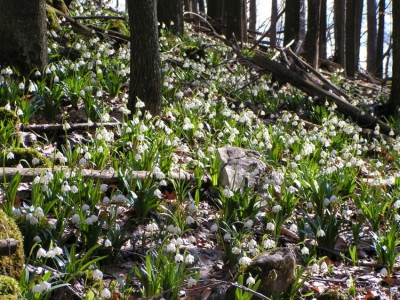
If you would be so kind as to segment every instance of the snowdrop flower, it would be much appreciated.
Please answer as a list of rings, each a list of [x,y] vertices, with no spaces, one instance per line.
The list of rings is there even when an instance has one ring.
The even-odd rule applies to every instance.
[[[175,244],[171,242],[172,243],[169,243],[166,247],[166,251],[169,252],[176,252],[176,248]]]
[[[154,196],[158,197],[159,198],[163,197],[162,196],[162,194],[160,190],[158,189],[157,188],[154,192]]]
[[[41,207],[37,207],[35,210],[35,213],[38,218],[44,217],[44,213],[42,208]]]
[[[16,218],[17,217],[21,216],[21,210],[18,208],[13,208],[13,214]]]
[[[328,271],[328,267],[326,263],[327,262],[322,262],[320,268],[321,273],[326,273]]]
[[[338,201],[338,197],[336,195],[332,195],[330,198],[330,203],[334,203]]]
[[[281,209],[282,211],[282,207],[279,205],[275,205],[277,206],[272,207],[272,212],[274,213],[278,213]]]
[[[223,239],[227,242],[231,242],[230,241],[232,238],[231,234],[227,233],[226,233],[223,238],[225,238]]]
[[[269,230],[273,231],[275,228],[274,224],[270,222],[268,222],[266,228],[268,230]]]
[[[63,125],[63,130],[65,131],[70,129],[71,128],[70,124],[65,121]]]
[[[187,285],[189,289],[190,288],[196,285],[197,283],[197,281],[191,277],[188,279]]]
[[[257,244],[257,242],[253,239],[251,239],[248,244],[250,248],[251,247],[255,247]]]
[[[196,239],[192,234],[190,237],[189,235],[188,242],[188,243],[192,243],[190,244],[196,243]]]
[[[9,160],[14,159],[15,156],[14,155],[12,152],[8,152],[6,157],[8,161]]]
[[[112,242],[108,239],[106,239],[104,243],[104,246],[107,247],[111,247],[112,246]]]
[[[249,265],[251,262],[252,260],[248,257],[244,256],[239,259],[239,264],[242,265]]]
[[[100,191],[104,193],[105,192],[108,190],[108,185],[106,184],[101,184],[100,187]]]
[[[185,259],[185,263],[188,264],[192,264],[194,261],[194,256],[190,254],[188,254]]]
[[[153,222],[148,224],[147,223],[146,229],[147,231],[152,232],[157,231],[159,229],[157,224]]]
[[[400,200],[396,200],[393,205],[393,208],[396,209],[400,208]]]
[[[98,220],[98,216],[94,215],[91,215],[90,218],[91,218],[93,223],[97,222]]]
[[[311,268],[313,273],[318,273],[319,271],[319,267],[317,263],[314,263]]]
[[[313,203],[312,202],[308,202],[307,205],[307,206],[308,209],[312,209],[313,207]]]
[[[33,239],[34,242],[40,242],[38,243],[42,242],[41,238],[39,236],[35,236]]]
[[[330,200],[327,198],[325,198],[324,201],[324,205],[327,206],[330,204]]]
[[[187,217],[185,222],[187,223],[185,224],[191,224],[195,223],[195,221],[193,217],[189,216]]]
[[[321,229],[320,228],[317,232],[317,237],[322,237],[326,235],[324,231]]]
[[[72,187],[71,185],[71,190],[70,190],[72,194],[74,194],[78,193],[79,190],[78,189],[74,184]]]
[[[233,254],[240,254],[241,253],[241,249],[237,247],[233,247],[231,251],[232,251]]]
[[[91,217],[89,217],[85,219],[85,223],[88,225],[92,225],[93,223],[93,221]]]
[[[47,253],[45,249],[41,248],[39,248],[37,252],[37,258],[46,257],[47,257]]]
[[[270,249],[275,247],[275,243],[274,241],[270,239],[266,239],[265,241],[264,239],[263,246],[266,249]]]
[[[101,293],[101,297],[104,298],[109,298],[111,297],[111,293],[109,289],[105,288],[104,288]]]
[[[304,255],[308,255],[309,253],[309,249],[305,246],[303,246],[302,250],[301,248],[301,253]]]
[[[218,230],[218,226],[215,222],[211,227],[211,229],[210,227],[211,232],[217,232]]]
[[[34,165],[34,166],[40,163],[40,160],[36,157],[32,159],[32,165]]]
[[[82,207],[82,211],[89,211],[90,210],[90,206],[86,204],[85,203]]]
[[[94,270],[94,271],[92,276],[93,280],[102,280],[103,278],[103,273],[98,269]]]
[[[36,77],[40,77],[41,76],[41,72],[37,70],[34,74],[35,74]]]
[[[230,189],[226,188],[223,190],[223,195],[228,198],[231,198],[234,194]]]
[[[248,220],[244,223],[244,227],[248,229],[251,229],[253,227],[254,221],[252,220]]]
[[[80,216],[78,214],[74,214],[71,218],[71,222],[74,224],[76,224],[76,225],[80,223]]]
[[[198,211],[198,207],[193,203],[191,203],[188,208],[189,212],[192,213]]]
[[[255,284],[255,279],[250,275],[246,281],[247,286],[248,285],[252,285]]]
[[[32,216],[29,220],[31,225],[35,225],[38,224],[38,219],[36,217]]]
[[[298,230],[297,225],[296,224],[292,224],[289,229],[293,232],[297,232]]]
[[[184,255],[182,255],[178,253],[179,254],[176,254],[174,258],[175,262],[181,263],[182,262],[183,262],[184,257],[182,256]]]
[[[380,273],[381,275],[386,276],[388,275],[388,272],[386,268],[382,268],[380,271]]]
[[[42,293],[43,290],[42,289],[41,285],[37,284],[36,285],[32,287],[32,292],[35,293]]]
[[[146,104],[137,98],[137,101],[135,107],[138,108],[143,108],[145,105]]]

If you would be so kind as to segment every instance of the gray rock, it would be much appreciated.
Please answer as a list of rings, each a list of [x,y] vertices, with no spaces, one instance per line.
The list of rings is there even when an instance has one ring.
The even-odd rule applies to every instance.
[[[259,178],[264,174],[266,166],[260,159],[260,155],[258,152],[241,148],[227,146],[229,147],[223,147],[218,149],[218,153],[221,164],[219,179],[219,186],[230,187],[233,191],[247,187],[257,187],[259,183]]]
[[[279,298],[287,294],[294,279],[296,270],[296,264],[294,255],[289,248],[275,248],[275,249],[265,252],[254,258],[250,265],[244,268],[245,276],[244,281],[245,283],[250,273],[254,278],[258,276],[257,280],[260,279],[261,281],[260,285],[257,291],[258,292],[266,296],[274,299]],[[233,295],[234,296],[235,288],[230,287],[227,292],[227,299],[233,299],[235,298],[228,298]]]

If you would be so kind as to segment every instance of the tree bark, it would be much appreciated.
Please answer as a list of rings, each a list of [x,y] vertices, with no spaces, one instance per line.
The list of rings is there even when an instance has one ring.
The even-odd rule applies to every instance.
[[[1,0],[0,3],[0,65],[5,66],[15,66],[23,76],[28,76],[32,69],[36,67],[42,70],[46,63],[47,59],[47,45],[46,22],[46,0],[29,0],[31,1],[17,0],[11,1]]]
[[[367,39],[367,71],[374,75],[377,70],[377,26],[376,11],[377,9],[376,0],[367,0],[367,28],[368,32]]]
[[[256,0],[250,0],[249,3],[249,29],[254,31],[256,30],[257,18],[257,11]]]
[[[358,69],[359,58],[360,44],[360,37],[362,17],[363,0],[354,0],[352,1],[347,1],[346,12],[346,38],[345,45],[346,51],[345,53],[346,57],[346,61],[345,68],[347,76],[354,77],[355,73]]]
[[[244,7],[243,2],[245,0],[232,0],[230,1],[226,1],[225,5],[226,17],[226,35],[228,40],[232,40],[234,35],[238,41],[243,41],[244,36],[242,22],[244,13],[243,8]]]
[[[334,25],[335,47],[335,56],[334,61],[344,67],[345,67],[345,51],[344,53],[345,45],[345,0],[334,0]]]
[[[393,50],[392,48],[393,53],[392,57],[393,61],[392,66],[392,85],[389,103],[388,104],[388,115],[399,116],[400,98],[400,32],[400,1],[392,1],[393,35],[392,34],[393,41]]]
[[[277,25],[278,13],[278,9],[277,0],[272,0],[271,3],[271,17],[270,42],[270,46],[272,49],[277,47]]]
[[[326,32],[327,28],[327,0],[321,0],[320,17],[319,39],[319,59],[326,59],[327,57],[327,36]]]
[[[158,115],[161,110],[161,64],[159,48],[156,9],[156,4],[154,0],[130,0],[128,8],[131,33],[131,59],[130,68],[131,68],[129,97],[128,106],[133,113],[136,109],[137,98],[145,103],[144,109],[149,111],[153,115]]]
[[[223,1],[221,0],[207,0],[207,16],[213,20],[220,19],[222,19],[223,3]]]
[[[183,0],[158,0],[157,5],[157,13],[158,21],[160,24],[164,23],[167,27],[171,29],[173,34],[181,37],[184,31],[183,10]],[[173,25],[170,23],[173,22]]]
[[[308,0],[307,11],[308,9],[308,14],[307,31],[305,40],[304,51],[303,55],[307,62],[309,63],[316,69],[318,68],[319,54],[319,39],[320,29],[319,31],[321,12],[321,0]]]
[[[385,23],[385,0],[380,0],[379,3],[378,29],[377,42],[377,54],[376,63],[377,63],[376,67],[375,76],[381,78],[383,77],[383,71],[384,49],[384,45]]]
[[[286,0],[285,15],[284,38],[284,46],[288,45],[292,40],[296,40],[292,47],[294,50],[299,40],[300,28],[300,16],[301,4],[299,0]]]

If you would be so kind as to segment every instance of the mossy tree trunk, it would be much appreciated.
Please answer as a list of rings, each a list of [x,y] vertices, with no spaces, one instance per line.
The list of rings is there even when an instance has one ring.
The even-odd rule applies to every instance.
[[[152,115],[156,115],[160,113],[161,109],[161,63],[159,49],[157,21],[156,8],[155,0],[130,0],[128,6],[129,18],[131,33],[131,61],[130,66],[131,70],[130,79],[130,87],[128,107],[134,113],[137,101],[136,98],[138,98],[145,103],[144,110],[149,110]]]
[[[184,29],[183,14],[183,0],[158,0],[157,5],[157,14],[158,20],[161,25],[163,23],[172,30],[172,33],[176,35],[182,37]],[[174,23],[171,26],[171,20]]]
[[[5,66],[9,65],[17,68],[22,75],[28,75],[33,67],[37,67],[41,69],[45,66],[47,58],[46,14],[46,0],[16,0],[12,1],[0,0],[0,10],[1,14],[0,21],[0,65]]]

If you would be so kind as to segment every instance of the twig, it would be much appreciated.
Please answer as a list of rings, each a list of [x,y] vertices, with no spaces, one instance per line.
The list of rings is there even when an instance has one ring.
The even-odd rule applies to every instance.
[[[95,19],[111,19],[126,20],[126,18],[125,17],[117,16],[76,16],[72,18],[76,19],[74,20]]]

